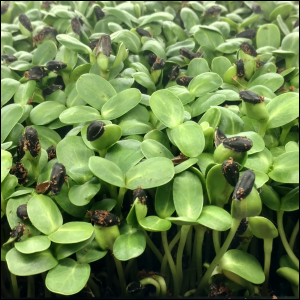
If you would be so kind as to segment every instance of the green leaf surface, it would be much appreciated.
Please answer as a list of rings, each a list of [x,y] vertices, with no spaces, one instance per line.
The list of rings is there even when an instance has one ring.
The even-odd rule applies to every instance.
[[[216,108],[211,108],[206,111],[206,112],[201,118],[198,123],[200,124],[204,122],[208,122],[211,128],[212,127],[215,131],[217,127],[218,127],[221,120],[222,115],[220,109],[215,107]],[[224,123],[224,119],[222,123],[223,125]]]
[[[72,203],[77,206],[83,206],[88,204],[92,199],[99,191],[101,186],[100,182],[97,177],[96,179],[95,177],[90,180],[86,182],[82,185],[75,185],[70,188],[69,193],[69,198]]]
[[[170,181],[170,182],[157,188],[155,196],[155,210],[157,214],[160,218],[164,219],[171,216],[174,212],[175,208],[173,200],[173,181]]]
[[[280,32],[278,28],[275,24],[265,24],[259,28],[256,35],[256,42],[257,48],[259,48],[267,46],[271,46],[278,49],[280,46],[281,39],[280,36]]]
[[[13,159],[10,153],[11,152],[6,151],[1,149],[1,183],[3,182],[6,177],[9,173],[10,169],[12,165],[12,159]]]
[[[79,184],[83,184],[86,181],[92,179],[92,174],[81,174],[77,172],[72,172],[72,168],[77,167],[83,168],[87,168],[89,159],[92,156],[94,156],[94,152],[88,148],[84,143],[81,137],[73,136],[68,136],[58,143],[56,150],[58,161],[66,166],[66,171],[69,176]]]
[[[196,40],[201,46],[205,46],[212,51],[214,51],[217,47],[218,46],[224,42],[224,39],[222,35],[216,31],[210,30],[204,28],[200,28],[195,32],[194,36]]]
[[[84,248],[92,241],[94,240],[94,234],[95,236],[94,232],[91,237],[88,239],[82,242],[71,244],[61,244],[53,243],[52,241],[51,248],[52,252],[54,256],[57,260],[60,260],[65,258],[71,255]]]
[[[69,35],[65,34],[60,34],[56,36],[56,39],[64,46],[70,50],[81,54],[87,54],[92,53],[92,50],[86,45],[81,42],[77,39]]]
[[[122,132],[122,136],[125,136],[139,134],[143,134],[147,133],[152,130],[152,126],[151,123],[143,121],[138,121],[140,120],[132,119],[134,120],[129,120],[123,121],[119,123],[119,127],[121,128]]]
[[[260,264],[255,257],[251,255],[244,251],[240,250],[233,249],[226,252],[220,261],[218,269],[229,271],[239,276],[252,283],[256,284],[260,284],[264,282],[265,276],[262,268]]]
[[[34,53],[32,60],[32,63],[37,66],[41,66],[46,65],[47,62],[51,61],[55,57],[57,52],[57,48],[54,42],[50,40],[45,40],[37,49]]]
[[[259,152],[263,151],[265,147],[265,143],[263,139],[260,135],[253,131],[249,131],[245,132],[241,132],[233,135],[227,135],[228,138],[235,136],[245,136],[250,139],[253,143],[253,147],[247,152],[249,156],[250,155]]]
[[[146,245],[146,238],[142,231],[139,230],[132,233],[125,234],[121,234],[116,240],[113,247],[113,251],[114,255],[118,260],[125,261],[139,256],[144,252]]]
[[[192,105],[191,104],[192,112],[192,117],[198,116],[204,113],[212,106],[217,106],[221,104],[226,100],[226,96],[221,94],[204,94],[194,101]]]
[[[272,171],[268,173],[269,177],[275,181],[285,183],[292,183],[299,184],[299,151],[292,151],[294,152],[289,152],[279,155],[276,159],[275,157],[273,165],[273,169]]]
[[[87,264],[92,262],[97,261],[104,257],[107,253],[109,251],[105,251],[100,248],[96,240],[95,239],[90,242],[83,248],[80,250],[76,252],[76,255],[78,263],[82,264],[83,263]]]
[[[223,174],[221,165],[216,165],[211,168],[208,173],[206,177],[206,183],[209,200],[210,204],[215,205],[222,207],[229,201],[231,193],[233,192],[234,188],[228,183]]]
[[[274,128],[282,126],[287,124],[295,119],[299,116],[299,96],[297,93],[293,93],[289,93],[281,94],[275,98],[267,105],[267,109],[269,114],[268,128]]]
[[[47,236],[43,236],[39,235],[41,236],[34,236],[27,239],[26,240],[15,243],[15,246],[18,251],[25,254],[29,254],[43,251],[49,248],[51,243]]]
[[[137,89],[128,89],[119,93],[108,100],[103,106],[101,110],[101,114],[104,119],[110,120],[118,118],[126,113],[132,109],[140,102],[142,97],[141,92]]]
[[[146,158],[161,157],[165,157],[171,159],[174,157],[172,153],[163,145],[160,143],[156,141],[151,139],[147,139],[142,142],[140,147],[142,152]]]
[[[243,131],[244,125],[244,123],[242,119],[236,114],[232,111],[227,108],[223,107],[214,107],[212,108],[218,109],[221,113],[221,119],[218,126],[224,133],[225,134],[232,135],[237,134]]]
[[[103,158],[99,157],[91,157],[89,161],[89,167],[93,174],[102,180],[116,186],[123,187],[125,187],[124,173],[122,171],[118,165],[117,165],[113,162]]]
[[[173,178],[174,174],[174,168],[173,164],[170,159],[162,157],[154,157],[156,158],[151,158],[135,166],[129,170],[126,174],[126,187],[130,189],[135,189],[139,186],[142,186],[144,189],[156,187],[163,185],[169,182]]]
[[[140,26],[142,26],[149,23],[157,21],[172,21],[174,17],[169,13],[165,12],[156,12],[144,17],[143,17],[139,19],[141,21],[139,25]]]
[[[208,228],[219,231],[224,231],[228,230],[231,226],[232,222],[232,218],[230,214],[225,210],[223,208],[216,206],[210,205],[208,206],[204,206],[201,213],[199,218],[197,220],[200,224]]]
[[[59,261],[56,267],[49,271],[46,277],[45,283],[47,288],[51,291],[57,294],[67,295],[71,295],[75,294],[79,292],[83,289],[87,282],[90,276],[91,269],[89,264],[85,263],[80,264],[69,258],[64,259]]]
[[[172,224],[170,221],[163,219],[160,218],[156,216],[149,216],[139,221],[139,225],[144,229],[151,232],[159,232],[166,231],[170,229]]]
[[[47,271],[55,267],[58,263],[56,259],[52,255],[51,250],[46,250],[41,252],[30,254],[24,254],[20,252],[15,248],[12,248],[6,255],[6,259],[8,266],[9,271],[13,274],[19,276],[29,276],[42,273]]]
[[[279,74],[275,73],[266,73],[268,74],[264,74],[258,77],[249,84],[248,87],[249,88],[253,87],[257,85],[262,85],[268,88],[273,92],[274,92],[281,87],[284,82],[284,81],[283,77]]]
[[[102,106],[112,97],[116,95],[116,92],[110,83],[106,80],[100,76],[93,74],[84,74],[77,80],[76,87],[78,93],[83,100],[90,105],[96,109],[101,111]]]
[[[251,217],[248,219],[251,231],[257,238],[264,239],[273,239],[277,237],[278,235],[278,231],[274,224],[269,220],[268,219],[263,217],[258,216],[256,217]]]
[[[220,57],[215,57],[212,62],[211,66],[212,72],[216,73],[217,74],[223,79],[226,72],[232,65],[228,58],[222,56]]]
[[[179,217],[186,217],[194,220],[198,219],[199,216],[202,210],[203,204],[203,194],[202,185],[198,177],[194,174],[188,171],[184,171],[183,173],[177,174],[175,178],[174,177],[173,188],[174,206]]]
[[[50,198],[46,196],[41,194],[37,194],[30,199],[27,205],[27,210],[29,218],[32,223],[38,230],[47,235],[51,234],[59,228],[63,224],[63,219],[61,214],[57,206],[54,201]]]
[[[56,120],[63,111],[67,108],[62,104],[58,102],[54,101],[47,101],[42,103],[41,103],[32,109],[30,113],[30,119],[34,125],[44,125]]]
[[[1,80],[1,107],[3,106],[11,99],[18,89],[20,85],[20,82],[16,80],[9,78],[5,78]]]
[[[84,241],[88,239],[92,236],[94,230],[93,226],[89,223],[83,222],[70,222],[62,225],[54,232],[47,237],[53,242],[61,244],[69,244],[78,243]]]
[[[183,154],[189,157],[196,157],[200,155],[204,149],[205,144],[205,140],[203,132],[200,126],[196,122],[188,121],[184,123],[171,130],[171,135],[174,142]]]
[[[59,116],[60,121],[64,123],[65,124],[77,124],[79,119],[82,123],[94,121],[101,119],[100,113],[99,113],[97,109],[87,106],[79,105],[67,109],[62,112]]]
[[[248,156],[248,158],[245,164],[245,167],[256,171],[260,171],[266,174],[269,172],[269,169],[272,164],[273,158],[271,152],[266,148],[265,147],[263,151],[262,151]]]
[[[21,105],[17,104],[10,104],[8,105],[7,105],[1,109],[1,143],[3,143],[9,134],[21,117],[23,113],[23,109]]]
[[[191,93],[197,97],[199,97],[199,96],[216,90],[221,86],[223,82],[221,78],[218,74],[210,72],[206,72],[199,75],[193,78],[191,82],[189,84],[188,89]]]

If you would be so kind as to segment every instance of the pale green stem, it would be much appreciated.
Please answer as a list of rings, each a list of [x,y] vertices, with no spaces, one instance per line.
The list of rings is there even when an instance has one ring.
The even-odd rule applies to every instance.
[[[195,225],[196,233],[196,242],[197,246],[196,255],[196,260],[197,276],[197,280],[199,283],[202,277],[202,251],[204,236],[207,228],[201,225],[197,225],[196,227]]]
[[[123,189],[122,186],[119,190],[119,193],[117,199],[117,203],[115,207],[115,212],[117,216],[120,216],[121,215],[121,211],[124,197],[126,192],[127,192],[127,188],[124,187]]]
[[[179,291],[181,291],[181,287],[183,278],[182,269],[182,258],[184,249],[186,242],[187,236],[191,226],[189,225],[183,225],[181,228],[181,235],[177,252],[176,263],[176,267],[178,279]]]
[[[19,289],[18,287],[16,275],[12,274],[13,273],[10,273],[11,277],[11,279],[13,294],[14,298],[19,298]]]
[[[194,243],[193,245],[192,262],[193,269],[192,270],[190,281],[190,287],[191,289],[195,288],[196,284],[197,269],[196,265],[197,267],[197,233],[195,233]]]
[[[267,293],[269,282],[269,276],[271,260],[271,257],[273,245],[273,239],[269,238],[271,239],[264,239],[264,255],[265,259],[264,263],[264,267],[265,281],[263,285],[263,294],[267,295]]]
[[[94,281],[91,277],[88,279],[88,283],[87,283],[88,285],[91,289],[95,297],[100,297],[100,293],[98,285],[97,285]]]
[[[155,275],[151,277],[153,277],[153,279],[154,279],[159,283],[160,287],[160,296],[166,296],[167,291],[167,287],[164,279],[162,276]]]
[[[291,127],[282,127],[282,131],[280,135],[279,141],[279,145],[282,146],[284,146],[284,143],[288,134],[290,131]]]
[[[210,265],[199,284],[196,291],[196,295],[199,296],[201,295],[205,286],[208,282],[214,270],[223,256],[226,252],[231,243],[232,239],[233,239],[238,228],[241,220],[239,219],[233,219],[232,225],[229,233],[225,241],[220,250]]]
[[[107,154],[107,149],[97,149],[98,152],[100,157],[105,158],[106,152]]]
[[[117,187],[108,183],[106,183],[106,185],[107,187],[111,198],[117,200],[118,198]]]
[[[196,291],[196,289],[191,289],[193,290],[187,291],[184,295],[184,297],[187,297],[194,296],[194,295]]]
[[[267,125],[268,121],[261,121],[260,123],[259,121],[259,126],[258,133],[262,138],[264,137],[267,129]]]
[[[299,229],[299,218],[293,230],[292,234],[290,238],[289,244],[291,249],[293,250],[297,235],[298,235]]]
[[[150,277],[146,278],[143,279],[139,281],[142,285],[143,286],[151,284],[154,286],[155,286],[156,290],[156,295],[157,297],[160,296],[160,292],[161,288],[159,282],[154,279]]]
[[[45,298],[51,297],[51,293],[48,289],[45,282],[46,278],[47,272],[42,272],[44,273],[41,273],[43,279],[44,285]]]
[[[215,230],[213,230],[212,234],[213,238],[213,242],[216,255],[218,253],[221,247],[220,246],[220,232]]]
[[[119,260],[114,256],[114,259],[118,275],[119,279],[120,287],[121,291],[121,295],[124,296],[126,291],[126,283],[123,269],[122,262]]]
[[[293,292],[295,297],[299,298],[299,286],[291,285]]]
[[[295,254],[293,252],[287,240],[284,229],[283,224],[283,217],[284,211],[278,211],[277,214],[277,221],[278,231],[283,245],[288,255],[292,261],[296,266],[298,269],[299,271],[299,261]]]
[[[166,275],[167,272],[166,271],[168,263],[168,259],[166,254],[165,254],[162,261],[161,266],[161,274]],[[177,242],[179,241],[180,237],[180,231],[178,231],[176,235],[171,242],[168,247],[171,254],[171,252]]]
[[[69,73],[65,72],[62,71],[61,74],[63,81],[66,87],[68,85],[70,80]]]
[[[27,287],[27,298],[30,298],[35,297],[35,288],[34,277],[32,276],[28,276],[27,279],[28,280]]]
[[[149,247],[155,255],[159,261],[161,263],[162,263],[163,257],[161,253],[157,248],[150,238],[149,237],[146,231],[144,231],[146,238],[146,242]]]
[[[1,194],[1,210],[3,214],[6,214],[6,203],[3,196],[2,191]]]
[[[173,279],[174,291],[174,295],[176,298],[179,294],[179,286],[177,282],[178,280],[176,268],[174,261],[171,254],[170,248],[168,244],[167,237],[167,233],[168,232],[164,231],[162,233],[161,231],[162,241],[163,247],[165,252],[165,256],[164,259],[166,257],[170,267]],[[163,275],[165,274],[163,273],[162,273]]]
[[[133,258],[129,260],[125,268],[125,277],[126,279],[129,275],[129,273],[130,273],[134,263],[135,259],[136,258]]]

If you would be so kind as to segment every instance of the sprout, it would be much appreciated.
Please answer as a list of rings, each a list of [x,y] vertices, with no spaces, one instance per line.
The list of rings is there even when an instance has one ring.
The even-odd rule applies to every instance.
[[[1,57],[3,61],[4,59],[6,63],[10,63],[16,61],[17,61],[17,57],[16,57],[13,55],[7,54],[3,54]]]
[[[56,72],[66,68],[67,66],[67,64],[63,62],[59,61],[50,61],[46,64],[46,68],[50,71]]]
[[[55,163],[53,166],[50,180],[51,182],[50,186],[50,190],[52,195],[56,195],[59,194],[60,191],[64,182],[66,181],[66,170],[64,165],[60,163]]]
[[[222,11],[221,7],[214,5],[212,6],[206,10],[205,9],[204,16],[216,17],[219,13],[220,15],[221,9]]]
[[[52,159],[56,158],[56,147],[52,145],[46,149],[48,156],[48,161],[50,161]]]
[[[141,203],[145,205],[146,205],[146,201],[147,197],[146,193],[144,189],[141,188],[143,187],[136,187],[138,188],[133,191],[133,199],[134,201],[137,197]]]
[[[17,149],[18,161],[22,161],[20,160],[24,157],[25,153],[24,149],[25,143],[25,135],[23,134],[19,137]]]
[[[101,8],[98,6],[97,5],[94,9],[95,14],[97,21],[99,21],[105,17],[105,15]]]
[[[71,25],[73,32],[77,34],[80,38],[81,34],[81,23],[79,19],[79,18],[76,17],[71,20]]]
[[[50,95],[56,91],[58,90],[62,90],[63,86],[61,85],[52,85],[52,86],[47,88],[43,90],[43,96],[46,97]]]
[[[183,86],[188,86],[191,81],[194,77],[188,76],[183,75],[183,76],[177,78],[176,81],[177,84]]]
[[[230,158],[230,159],[223,162],[222,167],[222,172],[226,180],[231,186],[235,187],[239,179],[239,169],[238,164],[234,162],[232,158]]]
[[[251,45],[247,42],[243,42],[240,46],[240,48],[244,53],[252,56],[255,57],[257,56],[257,53],[253,46]]]
[[[161,70],[163,69],[165,65],[165,61],[162,59],[158,57],[157,57],[155,62],[152,67],[153,70]]]
[[[120,224],[120,218],[115,215],[105,210],[97,210],[93,212],[92,211],[88,211],[87,214],[91,219],[91,221],[103,227],[111,227],[117,225],[119,226]]]
[[[43,78],[48,76],[48,74],[43,67],[39,66],[36,66],[32,68],[24,73],[24,76],[29,80],[41,80]]]
[[[37,45],[35,44],[37,43],[41,44],[44,39],[49,40],[51,40],[55,42],[56,44],[56,37],[58,33],[56,29],[52,27],[48,26],[45,26],[42,30],[38,31],[36,35],[34,36],[33,37],[33,46]]]
[[[88,126],[87,131],[87,140],[91,142],[96,140],[102,136],[105,130],[105,123],[104,123],[101,121],[94,121]]]
[[[243,31],[237,34],[236,35],[237,38],[244,38],[253,39],[256,35],[256,31],[253,29],[250,29]]]
[[[240,77],[244,77],[245,74],[244,63],[242,59],[238,60],[235,63],[237,67],[237,76]]]
[[[23,204],[21,205],[17,208],[17,212],[16,212],[18,217],[24,220],[28,219],[27,206],[27,204]]]
[[[168,76],[170,79],[170,81],[174,81],[177,77],[179,74],[180,69],[180,65],[175,65],[177,66],[173,66],[171,71]]]
[[[224,147],[234,151],[237,152],[246,152],[250,150],[253,146],[253,142],[248,138],[247,137],[235,136],[237,137],[228,138],[224,139],[223,142]]]
[[[25,169],[24,164],[19,163],[21,162],[16,162],[15,166],[12,167],[10,171],[10,174],[14,175],[18,179],[18,183],[22,186],[28,182],[29,182],[29,179],[27,177],[28,171],[29,170]]]
[[[10,237],[16,240],[17,242],[20,241],[22,236],[25,235],[25,231],[27,228],[25,225],[19,222],[18,221],[18,225],[17,226],[13,228],[12,232],[10,232]]]
[[[237,200],[240,201],[245,200],[245,198],[251,193],[253,186],[254,188],[255,177],[255,173],[251,170],[247,170],[242,176],[238,183],[237,184],[233,193],[233,200]]]
[[[22,14],[19,15],[19,21],[28,31],[32,32],[33,30],[32,25],[29,19],[26,15],[22,13]]]
[[[240,90],[239,93],[240,98],[244,101],[248,103],[256,104],[264,102],[264,96],[260,96],[253,92],[248,90],[246,91],[244,91]]]
[[[141,28],[136,28],[136,32],[142,37],[144,36],[149,37],[153,37],[151,33],[146,30],[145,30]]]
[[[27,127],[25,133],[25,139],[26,139],[24,144],[30,153],[32,157],[37,158],[41,148],[39,140],[38,133],[36,129],[32,127]]]

